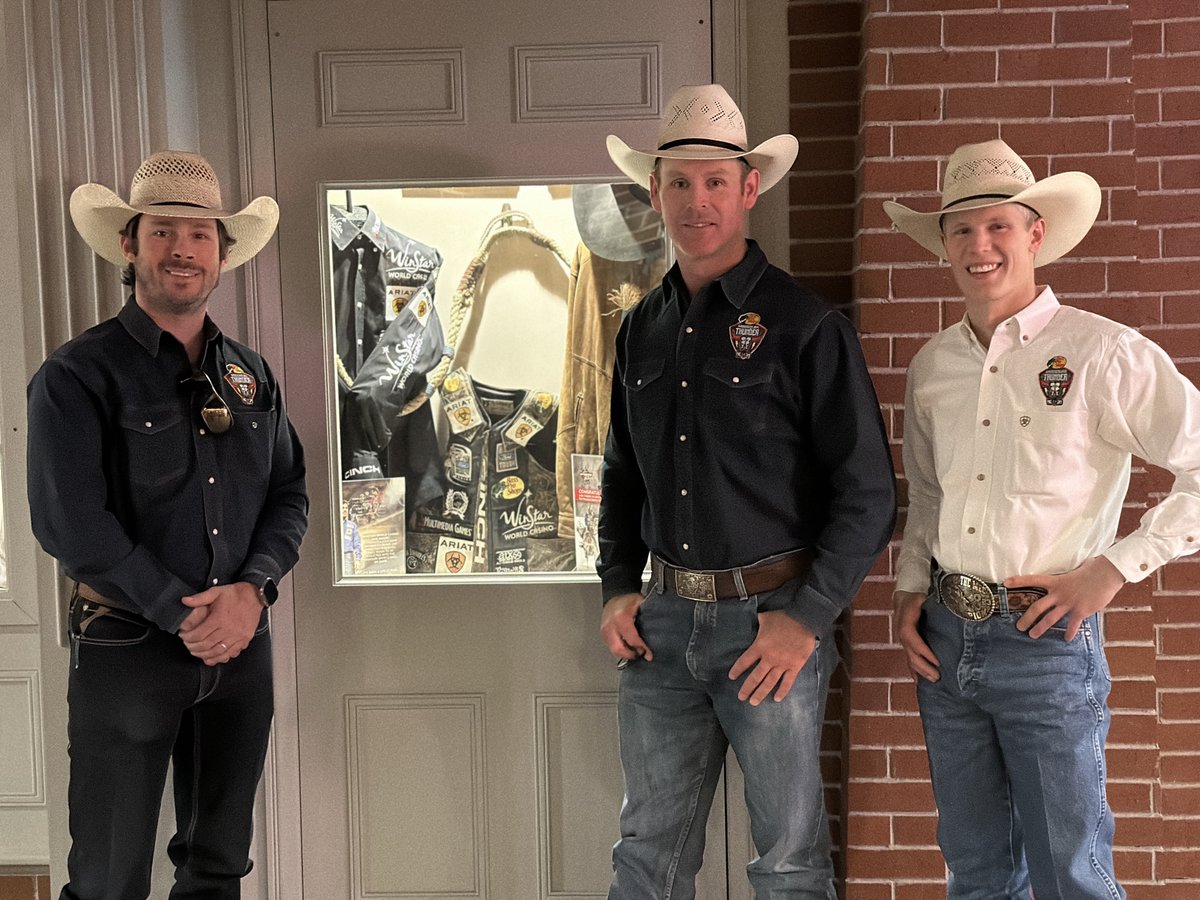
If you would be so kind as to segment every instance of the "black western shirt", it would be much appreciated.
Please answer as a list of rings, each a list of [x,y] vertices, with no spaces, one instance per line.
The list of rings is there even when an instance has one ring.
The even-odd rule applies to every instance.
[[[90,329],[51,354],[28,385],[28,490],[33,533],[69,577],[87,584],[102,595],[173,633],[190,611],[180,599],[220,584],[277,582],[294,566],[307,522],[308,506],[302,448],[285,412],[279,387],[262,356],[223,335],[209,319],[201,367],[233,413],[234,426],[220,435],[205,427],[199,412],[212,392],[188,379],[192,371],[183,346],[130,299],[118,315]]]
[[[638,591],[649,551],[677,566],[698,570],[744,566],[778,553],[805,547],[816,554],[810,573],[760,598],[760,610],[783,609],[817,633],[828,632],[890,539],[895,519],[894,474],[878,404],[852,324],[769,262],[756,243],[748,240],[744,259],[691,300],[677,266],[627,316],[618,335],[610,432],[603,464],[599,570],[605,598]]]

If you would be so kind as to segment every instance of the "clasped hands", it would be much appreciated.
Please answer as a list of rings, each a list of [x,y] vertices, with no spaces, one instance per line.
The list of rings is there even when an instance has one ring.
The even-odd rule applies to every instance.
[[[229,661],[237,656],[249,645],[258,627],[263,607],[257,587],[247,582],[236,582],[231,584],[215,586],[195,595],[183,597],[182,602],[192,609],[179,628],[178,634],[191,654],[210,666]]]

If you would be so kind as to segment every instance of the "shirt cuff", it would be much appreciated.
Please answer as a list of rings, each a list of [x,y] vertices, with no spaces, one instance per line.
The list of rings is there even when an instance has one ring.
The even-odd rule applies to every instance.
[[[1119,541],[1102,554],[1106,558],[1115,566],[1128,583],[1138,583],[1170,560],[1162,558],[1160,554],[1154,551],[1150,541],[1143,536],[1134,534]]]

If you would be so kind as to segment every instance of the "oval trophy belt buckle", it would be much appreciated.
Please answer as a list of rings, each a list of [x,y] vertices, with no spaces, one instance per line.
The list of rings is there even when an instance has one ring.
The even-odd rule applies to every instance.
[[[981,621],[990,617],[996,610],[996,598],[992,590],[986,582],[974,576],[960,573],[945,573],[939,580],[938,586],[939,596],[946,607],[957,616],[968,621]]]

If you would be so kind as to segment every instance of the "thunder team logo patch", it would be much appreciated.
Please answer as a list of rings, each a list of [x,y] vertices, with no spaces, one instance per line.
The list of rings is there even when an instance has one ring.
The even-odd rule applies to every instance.
[[[1067,361],[1064,356],[1058,355],[1047,361],[1047,368],[1038,374],[1039,386],[1049,406],[1061,406],[1073,382],[1074,374],[1067,366]]]
[[[760,314],[749,312],[740,315],[737,322],[729,327],[729,335],[736,356],[740,359],[749,359],[762,343],[768,330],[761,322]]]
[[[254,376],[248,373],[235,363],[227,363],[224,379],[231,387],[244,405],[252,405],[256,396],[257,382]]]

